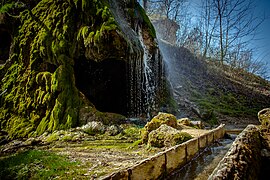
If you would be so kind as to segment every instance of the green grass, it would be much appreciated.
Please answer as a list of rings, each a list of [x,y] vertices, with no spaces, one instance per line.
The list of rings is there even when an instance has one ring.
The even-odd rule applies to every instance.
[[[65,179],[71,179],[74,177],[80,177],[84,172],[77,167],[81,164],[78,162],[72,162],[64,156],[57,155],[57,154],[45,151],[35,150],[28,150],[28,151],[17,153],[13,155],[8,157],[0,158],[0,179],[50,179],[58,177]]]
[[[225,115],[227,115],[233,117],[255,116],[257,115],[258,109],[253,107],[250,107],[246,101],[245,98],[240,96],[236,97],[234,94],[230,93],[225,93],[212,89],[208,89],[208,92],[204,95],[197,92],[196,91],[192,92],[193,98],[192,96],[192,100],[196,102],[199,107],[204,111],[211,111]]]

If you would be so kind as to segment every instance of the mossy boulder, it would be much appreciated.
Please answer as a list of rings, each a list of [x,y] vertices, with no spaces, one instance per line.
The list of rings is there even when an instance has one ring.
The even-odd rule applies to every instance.
[[[269,128],[270,128],[270,108],[266,108],[258,112],[258,118],[260,122],[262,125],[263,126]]]
[[[189,128],[195,128],[202,129],[204,127],[202,121],[192,121],[191,119],[187,118],[182,118],[177,120],[178,128],[178,129]]]
[[[177,122],[179,124],[187,126],[193,126],[193,125],[190,119],[188,118],[180,118],[182,119],[178,119]]]
[[[177,128],[177,120],[175,116],[171,114],[165,113],[159,113],[158,115],[153,118],[152,119],[151,121],[147,123],[142,131],[142,137],[143,143],[147,143],[148,140],[148,136],[151,131],[158,129],[161,125],[165,124],[173,128]]]
[[[147,145],[150,147],[158,147],[158,148],[174,146],[175,145],[180,144],[190,139],[192,139],[192,136],[189,134],[185,132],[182,132],[169,126],[165,124],[162,124],[159,128],[150,132]]]

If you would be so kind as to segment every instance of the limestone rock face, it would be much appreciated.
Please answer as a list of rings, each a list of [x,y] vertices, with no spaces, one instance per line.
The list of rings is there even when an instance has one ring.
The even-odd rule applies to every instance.
[[[258,118],[261,124],[266,127],[269,128],[270,128],[270,108],[266,108],[258,112]]]
[[[190,139],[192,139],[192,136],[185,132],[180,132],[180,131],[169,126],[165,124],[162,124],[158,129],[154,130],[149,133],[148,144],[148,146],[153,147],[158,147],[158,148],[174,146],[175,145],[180,144]]]
[[[24,1],[25,5],[9,13],[18,12],[18,24],[10,32],[0,26],[0,40],[8,33],[10,35],[0,49],[0,58],[6,59],[8,54],[9,60],[0,65],[0,118],[0,128],[8,133],[10,138],[16,138],[39,135],[47,131],[51,132],[61,129],[69,129],[93,121],[105,121],[105,124],[110,124],[110,117],[117,120],[115,115],[101,112],[109,112],[128,115],[128,111],[138,108],[133,114],[138,115],[145,113],[144,104],[146,104],[145,95],[143,90],[145,79],[142,75],[144,55],[147,50],[150,65],[158,65],[152,73],[156,82],[162,82],[161,71],[161,59],[155,39],[155,31],[152,26],[142,7],[134,0],[111,1],[83,0],[42,0],[30,2]],[[159,83],[155,83],[159,87],[164,87]],[[161,89],[156,89],[155,92],[161,92]]]

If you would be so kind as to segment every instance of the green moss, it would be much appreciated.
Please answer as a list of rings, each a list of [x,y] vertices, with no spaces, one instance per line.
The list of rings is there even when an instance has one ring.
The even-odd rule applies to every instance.
[[[270,126],[270,108],[266,108],[258,112],[258,118],[263,128],[268,128],[269,130]]]
[[[118,26],[110,11],[108,2],[95,0],[61,0],[57,1],[51,0],[43,0],[33,3],[36,7],[31,6],[20,14],[20,24],[13,40],[13,54],[10,58],[12,65],[8,68],[0,72],[4,77],[1,83],[1,92],[7,90],[5,96],[1,97],[0,117],[1,127],[8,132],[12,138],[18,138],[30,135],[40,135],[46,131],[50,132],[61,129],[67,129],[79,125],[78,121],[80,109],[87,104],[83,99],[75,85],[74,68],[75,61],[77,57],[85,56],[88,59],[98,61],[103,59],[105,52],[111,52],[111,48],[107,46],[108,41],[124,54],[124,49],[127,43],[121,46],[124,38],[118,33]],[[102,113],[97,111],[93,108],[92,115],[106,124],[111,124],[122,121],[124,118],[111,113]],[[142,8],[138,5],[139,14],[144,18],[144,26],[150,28],[152,36],[155,37],[155,33],[151,23]]]
[[[147,16],[145,11],[138,2],[135,4],[135,8],[139,13],[139,14],[143,20],[143,22],[148,29],[148,31],[150,34],[152,38],[156,38],[156,32],[148,16]]]
[[[193,138],[191,135],[185,132],[181,132],[177,134],[170,138],[172,138],[172,144],[173,146],[179,144],[180,144],[189,140]]]
[[[180,144],[190,139],[192,139],[192,136],[189,134],[185,132],[181,132],[171,127],[164,125],[160,127],[161,128],[151,132],[149,135],[148,144],[146,144],[150,147],[156,147],[161,148],[165,146],[170,147],[170,146],[174,146],[178,144]]]
[[[11,2],[9,3],[4,3],[6,4],[2,3],[4,4],[1,3],[0,13],[5,13],[10,11],[16,8],[17,7],[15,3],[16,2]]]
[[[136,139],[140,139],[141,135],[140,137],[141,128],[140,128],[136,126],[131,126],[129,127],[124,129],[123,134],[125,137]]]
[[[55,133],[52,134],[46,138],[47,143],[48,142],[51,142],[59,140],[59,135]]]
[[[37,134],[40,134],[47,130],[52,131],[56,129],[60,129],[69,128],[76,125],[78,120],[78,113],[81,102],[77,88],[75,86],[75,82],[73,66],[73,59],[74,54],[71,54],[67,46],[71,42],[76,44],[77,42],[73,41],[74,25],[73,21],[75,14],[71,9],[74,8],[68,1],[57,1],[45,0],[40,2],[37,6],[30,11],[24,11],[21,15],[21,20],[22,24],[17,35],[14,40],[14,53],[19,56],[12,56],[13,65],[8,70],[3,80],[3,84],[2,89],[7,89],[7,93],[4,99],[3,105],[0,109],[4,110],[5,114],[1,113],[0,119],[4,127],[9,133],[11,137],[25,137],[30,131],[37,130]],[[56,70],[50,69],[48,65],[56,67]],[[21,129],[22,133],[17,133],[16,129]]]
[[[195,90],[193,90],[192,95],[192,100],[196,102],[202,111],[203,112],[211,112],[218,113],[234,117],[252,116],[256,116],[257,112],[259,111],[259,107],[253,106],[255,105],[250,105],[248,100],[243,96],[238,94],[226,93],[216,89],[210,88],[205,95]]]
[[[140,139],[136,141],[128,148],[134,149],[138,148],[140,144],[141,146],[143,143],[141,139]]]
[[[153,118],[152,119],[151,121],[147,123],[143,129],[141,130],[141,134],[143,143],[147,143],[149,135],[149,133],[153,131],[154,130],[158,129],[161,125],[165,124],[171,127],[176,128],[177,128],[177,120],[175,116],[171,114],[165,113],[159,113],[158,115]]]
[[[48,179],[55,178],[60,176],[64,177],[65,173],[69,173],[69,178],[75,177],[77,178],[81,176],[78,168],[79,162],[71,162],[64,156],[57,155],[53,153],[44,151],[32,150],[21,152],[22,153],[15,154],[9,157],[3,158],[0,161],[0,178],[3,179]]]

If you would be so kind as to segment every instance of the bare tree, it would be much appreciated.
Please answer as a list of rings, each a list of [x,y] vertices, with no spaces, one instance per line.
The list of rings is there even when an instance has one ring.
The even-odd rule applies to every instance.
[[[202,11],[201,18],[204,37],[204,43],[203,57],[205,58],[212,47],[218,45],[218,54],[221,65],[227,60],[228,61],[229,54],[228,52],[236,47],[243,47],[243,45],[248,43],[256,34],[257,29],[264,20],[264,17],[259,17],[254,15],[255,3],[251,0],[202,0]]]
[[[148,10],[150,15],[153,15],[165,18],[172,20],[177,21],[179,17],[181,12],[181,8],[183,7],[185,2],[187,2],[187,0],[149,0],[149,8]]]
[[[148,3],[148,11],[147,11],[153,22],[156,26],[157,30],[161,35],[164,40],[170,40],[169,42],[177,43],[181,42],[182,45],[183,43],[183,39],[185,39],[187,35],[188,29],[187,31],[188,21],[185,21],[187,15],[188,15],[186,6],[187,0],[149,0]]]
[[[250,0],[213,0],[212,5],[214,11],[218,20],[218,27],[215,36],[219,38],[220,60],[221,64],[223,64],[229,50],[231,48],[238,45],[239,39],[241,44],[246,43],[255,36],[258,26],[263,22],[264,18],[260,18],[254,15],[254,11],[255,7],[254,1]]]
[[[206,59],[207,56],[212,56],[209,54],[209,50],[211,53],[211,47],[214,35],[215,30],[217,26],[218,18],[217,14],[216,16],[215,14],[212,7],[212,1],[214,0],[202,0],[201,3],[201,13],[200,26],[199,26],[203,35],[202,54],[203,59]]]
[[[201,54],[202,38],[202,33],[199,27],[197,26],[198,27],[194,27],[188,34],[184,42],[183,46],[190,50],[194,55],[199,56]]]

